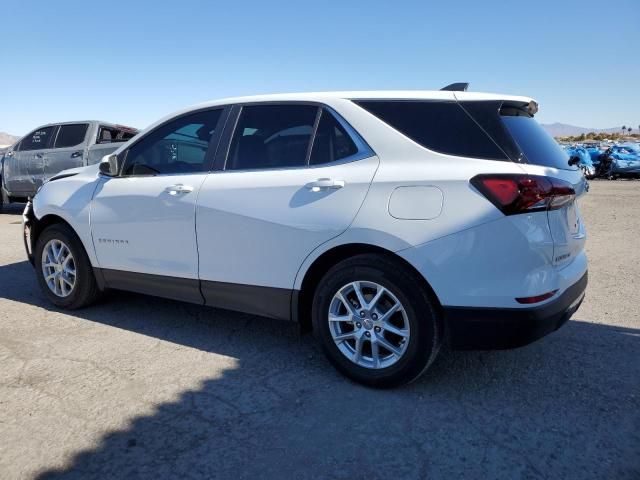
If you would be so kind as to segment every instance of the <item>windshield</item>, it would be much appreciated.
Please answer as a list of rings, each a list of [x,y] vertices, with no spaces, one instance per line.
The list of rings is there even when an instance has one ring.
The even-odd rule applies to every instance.
[[[525,115],[502,115],[502,120],[507,129],[520,148],[524,155],[527,163],[568,170],[573,170],[577,167],[569,167],[569,156],[551,136],[544,129],[533,117]]]

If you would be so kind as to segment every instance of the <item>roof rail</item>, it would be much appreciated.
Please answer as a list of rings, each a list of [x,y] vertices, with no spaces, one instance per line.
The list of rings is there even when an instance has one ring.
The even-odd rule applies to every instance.
[[[461,82],[457,83],[453,83],[446,86],[440,89],[442,91],[467,91],[468,87],[469,87],[469,83]]]

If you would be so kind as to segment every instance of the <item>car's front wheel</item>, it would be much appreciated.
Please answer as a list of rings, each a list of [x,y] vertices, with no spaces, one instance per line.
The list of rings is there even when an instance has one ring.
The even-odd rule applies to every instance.
[[[341,262],[328,271],[319,284],[313,301],[312,314],[314,329],[328,358],[340,372],[358,382],[374,387],[392,387],[411,382],[423,373],[436,357],[441,341],[441,328],[432,301],[417,275],[402,265],[383,255],[362,254]]]
[[[34,256],[36,272],[39,284],[43,292],[54,305],[68,309],[75,309],[83,307],[95,301],[99,293],[92,267],[82,244],[76,235],[68,226],[61,224],[55,224],[48,227],[42,232],[37,241]]]

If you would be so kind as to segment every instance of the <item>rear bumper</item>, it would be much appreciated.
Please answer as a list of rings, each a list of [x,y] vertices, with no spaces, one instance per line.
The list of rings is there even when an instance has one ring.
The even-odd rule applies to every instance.
[[[527,345],[560,328],[579,307],[584,297],[589,275],[585,273],[580,280],[568,288],[555,300],[538,307],[530,308],[500,308],[444,307],[445,316],[449,330],[449,338],[453,349],[464,350],[476,349],[481,350],[508,349]]]

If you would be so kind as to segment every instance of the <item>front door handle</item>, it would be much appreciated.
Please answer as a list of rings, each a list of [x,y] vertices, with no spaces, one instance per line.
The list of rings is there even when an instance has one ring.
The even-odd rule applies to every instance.
[[[39,159],[43,159],[43,154],[39,153],[38,153],[34,156]]]
[[[317,192],[326,190],[331,189],[339,189],[345,187],[345,182],[342,180],[335,180],[328,178],[322,178],[315,181],[307,183],[305,187],[313,192]]]
[[[169,193],[171,195],[175,196],[180,194],[192,192],[194,187],[190,186],[181,184],[176,184],[165,188],[165,192]]]

